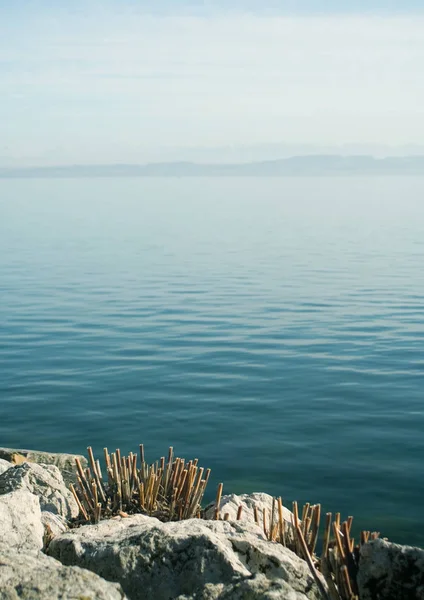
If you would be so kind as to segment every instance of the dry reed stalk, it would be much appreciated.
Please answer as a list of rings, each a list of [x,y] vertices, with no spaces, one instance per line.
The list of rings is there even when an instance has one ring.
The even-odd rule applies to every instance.
[[[267,509],[263,508],[263,530],[266,538],[268,539],[267,523],[266,516],[266,510]]]
[[[241,520],[242,513],[243,507],[241,504],[239,507],[238,507],[236,520],[238,521]]]
[[[339,512],[338,512],[336,513],[335,514],[335,519],[337,526],[337,527],[340,531],[340,520],[341,516]]]
[[[80,512],[83,516],[86,521],[90,520],[89,519],[84,507],[81,502],[77,494],[73,484],[71,482],[70,487],[70,489],[78,506]]]
[[[195,479],[197,472],[197,467],[196,467],[192,464],[188,470],[188,471],[183,492],[184,500],[186,504],[188,502],[193,490],[193,487]]]
[[[111,469],[110,457],[108,451],[108,450],[106,447],[102,450],[104,451],[104,455],[106,467],[107,471],[110,467]]]
[[[362,545],[368,542],[369,536],[370,536],[370,532],[368,531],[363,531],[362,530],[360,539],[361,545]]]
[[[116,449],[115,452],[117,461],[118,471],[119,475],[120,475],[121,465],[121,456],[120,449]]]
[[[301,520],[302,522],[306,520],[307,517],[309,512],[310,505],[309,503],[305,503],[302,510],[302,515]]]
[[[304,526],[302,527],[303,531],[302,532],[305,539],[308,543],[308,547],[309,546],[310,534],[310,528],[312,520],[311,516],[308,516],[305,520],[305,522],[301,524]]]
[[[270,537],[271,541],[273,539],[274,527],[274,523],[275,507],[276,501],[275,497],[273,497],[272,504],[271,516],[270,531]]]
[[[228,521],[230,516],[230,515],[228,512],[224,514],[224,521]]]
[[[353,591],[351,585],[351,583],[346,565],[342,565],[340,568],[341,577],[342,585],[346,599],[347,600],[353,600],[357,597],[355,593]]]
[[[298,508],[298,504],[295,500],[292,504],[293,511],[292,521],[293,519],[292,525],[295,532],[299,526]],[[301,551],[299,547],[298,536],[295,535],[294,540],[294,551],[299,555]]]
[[[94,520],[96,524],[99,523],[101,517],[101,513],[102,507],[101,503],[98,503],[96,506],[95,514],[94,516]]]
[[[145,460],[144,445],[140,443],[139,448],[140,461],[141,469],[141,476],[144,480],[145,478]]]
[[[116,453],[112,453],[112,458],[113,472],[113,480],[118,490],[119,488],[119,482],[118,484],[119,479],[118,462]]]
[[[346,520],[342,525],[343,539],[344,549],[346,558],[345,561],[346,571],[347,569],[346,575],[349,580],[349,593],[352,595],[357,595],[358,591],[356,583],[357,567],[354,560],[353,553],[353,540],[350,539],[350,533],[349,524]]]
[[[322,555],[327,558],[329,545],[331,531],[332,515],[331,511],[330,513],[326,513],[326,522],[324,535],[323,546]]]
[[[311,527],[311,536],[309,545],[309,549],[312,555],[314,554],[318,538],[319,529],[321,517],[321,506],[322,505],[318,504],[314,506],[313,515],[313,519]]]
[[[178,500],[182,495],[183,491],[185,482],[188,474],[187,469],[184,469],[184,470],[181,475],[180,480],[178,483]]]
[[[144,483],[140,483],[139,488],[139,500],[140,508],[144,510],[145,508],[144,486]]]
[[[195,515],[198,511],[198,507],[200,506],[201,500],[203,496],[206,485],[206,481],[205,480],[201,480],[199,487],[196,493],[190,506],[187,518],[190,518]]]
[[[220,504],[222,495],[223,487],[223,483],[220,483],[218,486],[215,504],[215,520],[219,520],[220,512]]]
[[[280,496],[278,499],[279,525],[279,530],[280,544],[281,542],[284,546],[286,545],[285,534],[285,522],[283,516],[283,510],[282,499]]]
[[[133,490],[139,487],[139,479],[137,469],[137,456],[135,453],[132,458],[131,477],[132,484],[131,485],[131,489]]]
[[[176,503],[176,497],[178,490],[177,488],[174,488],[172,495],[171,503],[169,513],[169,520],[171,521],[174,515]]]
[[[197,476],[197,480],[195,484],[192,492],[192,496],[191,500],[188,505],[186,514],[186,518],[190,518],[191,515],[196,512],[197,507],[200,502],[200,495],[199,491],[202,483],[203,468],[200,468]]]
[[[92,449],[89,445],[89,447],[87,447],[87,451],[89,459],[90,464],[95,478],[97,474],[97,472],[96,465]]]
[[[254,517],[255,523],[259,526],[260,524],[259,519],[258,510],[256,506],[254,506]]]
[[[89,491],[89,485],[87,479],[86,481],[86,476],[82,467],[81,464],[80,460],[76,457],[75,461],[77,469],[77,474],[78,474],[80,478],[82,483],[87,491]]]
[[[173,474],[171,480],[171,486],[173,490],[177,485],[180,475],[179,473],[182,466],[182,462],[180,458],[176,458],[176,460],[174,466]]]
[[[94,508],[95,507],[98,505],[98,500],[97,485],[95,481],[96,480],[93,480],[91,485],[92,489],[92,496],[94,504]]]
[[[325,600],[330,600],[327,591],[324,586],[313,563],[313,561],[302,533],[301,527],[297,523],[296,530],[297,538],[304,558],[308,565],[314,579],[319,589],[322,596]]]
[[[156,477],[156,481],[155,481],[152,494],[151,507],[151,511],[152,511],[156,508],[160,484],[161,484],[161,474],[159,473]]]
[[[91,495],[91,491],[88,487],[88,494],[85,487],[82,482],[81,478],[78,477],[77,480],[78,485],[83,498],[89,511],[89,512],[94,510],[93,500],[92,499]]]
[[[351,542],[349,532],[349,527],[347,521],[344,521],[341,526],[341,532],[343,536],[342,541],[343,549],[346,557],[351,551]]]
[[[299,525],[298,508],[298,505],[296,501],[295,500],[292,504],[293,510],[293,516],[294,526],[296,530]]]
[[[320,563],[320,569],[328,587],[328,593],[331,600],[340,600],[340,594],[334,582],[331,572],[329,562],[327,557],[322,557]]]
[[[337,525],[337,521],[336,521],[334,522],[333,523],[333,532],[335,536],[338,551],[343,561],[345,559],[345,555],[342,542],[339,528]]]

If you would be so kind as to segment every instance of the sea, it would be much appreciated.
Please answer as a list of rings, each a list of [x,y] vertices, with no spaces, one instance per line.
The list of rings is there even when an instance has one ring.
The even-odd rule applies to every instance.
[[[375,531],[395,542],[424,546],[424,177],[374,177],[21,179],[0,180],[0,446],[84,454],[90,444],[101,459],[102,447],[136,452],[142,442],[150,462],[165,456],[171,444],[177,455],[213,469],[207,492],[212,499],[218,483],[224,483],[224,494],[262,491],[282,498],[288,508],[293,500],[322,504],[322,511],[354,516],[355,528]]]

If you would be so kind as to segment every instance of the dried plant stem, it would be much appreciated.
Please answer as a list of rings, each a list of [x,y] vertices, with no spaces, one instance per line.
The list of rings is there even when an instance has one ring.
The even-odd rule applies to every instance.
[[[219,520],[220,512],[220,505],[222,494],[223,489],[223,485],[221,482],[218,486],[216,498],[215,507],[215,520]]]
[[[307,563],[317,585],[324,600],[330,600],[327,591],[324,586],[313,563],[312,558],[310,554],[304,538],[302,532],[301,527],[297,524],[296,529],[297,538],[305,560]]]

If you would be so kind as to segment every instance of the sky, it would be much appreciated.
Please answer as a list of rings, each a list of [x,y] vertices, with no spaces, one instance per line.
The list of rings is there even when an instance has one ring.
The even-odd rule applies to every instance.
[[[123,163],[186,159],[255,158],[333,150],[381,153],[424,153],[424,3],[420,0],[373,1],[313,0],[158,0],[48,1],[0,0],[0,166],[24,165]]]

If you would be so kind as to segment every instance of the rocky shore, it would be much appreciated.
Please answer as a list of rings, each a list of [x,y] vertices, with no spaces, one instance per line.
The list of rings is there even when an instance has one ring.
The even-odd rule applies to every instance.
[[[26,599],[31,600],[124,600],[195,600],[278,600],[317,600],[323,598],[323,592],[306,562],[281,544],[269,541],[251,516],[253,507],[271,509],[273,498],[265,494],[223,496],[220,503],[227,520],[213,520],[213,509],[205,512],[206,519],[190,519],[174,522],[164,522],[142,514],[117,516],[77,528],[70,528],[70,521],[79,515],[79,507],[68,486],[75,479],[74,466],[76,456],[0,448],[0,600]],[[424,550],[394,544],[382,539],[376,539],[361,545],[357,579],[359,599],[364,600],[424,600]],[[284,508],[284,519],[291,524],[291,512]],[[242,505],[245,519],[236,520]],[[326,590],[327,598],[331,598],[331,590]],[[82,464],[86,464],[84,457],[79,457]]]

